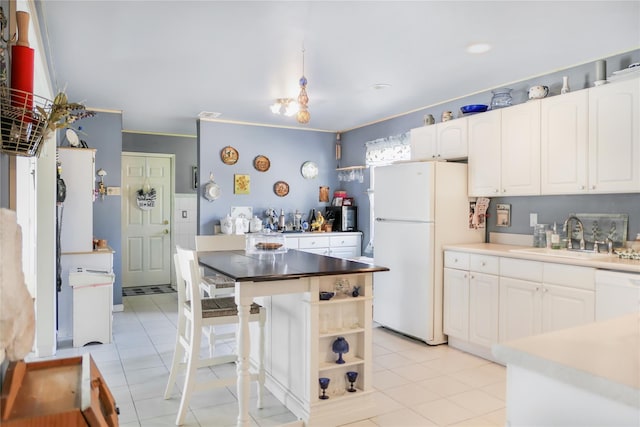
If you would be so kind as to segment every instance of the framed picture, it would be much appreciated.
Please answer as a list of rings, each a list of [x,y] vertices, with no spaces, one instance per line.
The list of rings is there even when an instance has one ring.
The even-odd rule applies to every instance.
[[[246,194],[246,195],[250,194],[250,176],[247,174],[234,174],[234,194]]]
[[[329,187],[327,186],[320,186],[319,189],[319,202],[329,202]]]
[[[354,199],[351,197],[347,197],[342,200],[342,206],[353,206],[354,202]]]

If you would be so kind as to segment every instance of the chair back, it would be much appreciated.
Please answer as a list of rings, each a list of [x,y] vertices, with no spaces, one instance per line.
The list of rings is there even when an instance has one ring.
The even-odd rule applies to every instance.
[[[230,235],[218,234],[216,235],[197,235],[195,238],[196,251],[212,251],[235,250],[245,250],[245,235]]]
[[[191,308],[194,318],[201,317],[200,291],[199,288],[201,280],[198,264],[197,255],[196,251],[185,249],[176,245],[176,253],[174,259],[176,263],[176,273],[178,280],[178,291],[183,291],[182,298],[179,293],[179,302],[183,304],[188,301],[191,301]]]

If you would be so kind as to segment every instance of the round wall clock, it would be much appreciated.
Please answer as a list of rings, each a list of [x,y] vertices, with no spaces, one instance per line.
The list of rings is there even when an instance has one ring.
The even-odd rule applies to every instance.
[[[263,172],[267,171],[270,167],[270,161],[266,156],[262,155],[259,155],[255,157],[254,162],[254,167],[257,171]]]
[[[282,197],[286,196],[289,192],[289,185],[285,182],[283,181],[279,181],[274,184],[274,193],[280,197]]]
[[[306,179],[312,179],[317,177],[318,173],[318,168],[316,164],[311,161],[307,161],[302,164],[301,171],[302,176]]]
[[[234,148],[230,146],[227,146],[222,149],[220,154],[222,162],[228,165],[232,165],[236,163],[238,161],[239,155],[238,151]]]

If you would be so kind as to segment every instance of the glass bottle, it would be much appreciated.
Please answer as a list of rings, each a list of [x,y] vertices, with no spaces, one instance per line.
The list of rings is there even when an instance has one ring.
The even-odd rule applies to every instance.
[[[492,90],[491,109],[494,109],[508,107],[512,105],[512,98],[511,93],[512,89],[508,88],[502,88],[498,89]]]
[[[561,89],[561,94],[565,94],[570,92],[570,89],[568,81],[568,76],[563,76],[563,85]]]

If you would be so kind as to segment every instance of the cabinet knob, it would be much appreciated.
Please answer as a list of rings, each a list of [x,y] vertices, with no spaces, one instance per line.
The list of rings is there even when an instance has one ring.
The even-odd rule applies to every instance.
[[[495,188],[497,189],[494,189],[494,193],[499,193],[499,189]]]
[[[506,193],[506,189],[503,189],[502,192],[505,193]]]
[[[539,291],[540,289],[540,287],[536,286],[535,289],[535,291]]]
[[[471,275],[470,278],[473,279],[476,277],[473,275]]]
[[[543,288],[543,292],[548,292],[548,288]]]
[[[484,266],[482,267],[486,266],[486,262],[482,261],[484,262],[481,262],[481,266]]]
[[[585,188],[584,184],[583,186],[582,184],[579,188],[580,190],[584,190]]]
[[[591,188],[592,189],[596,189],[596,185],[592,185]]]

